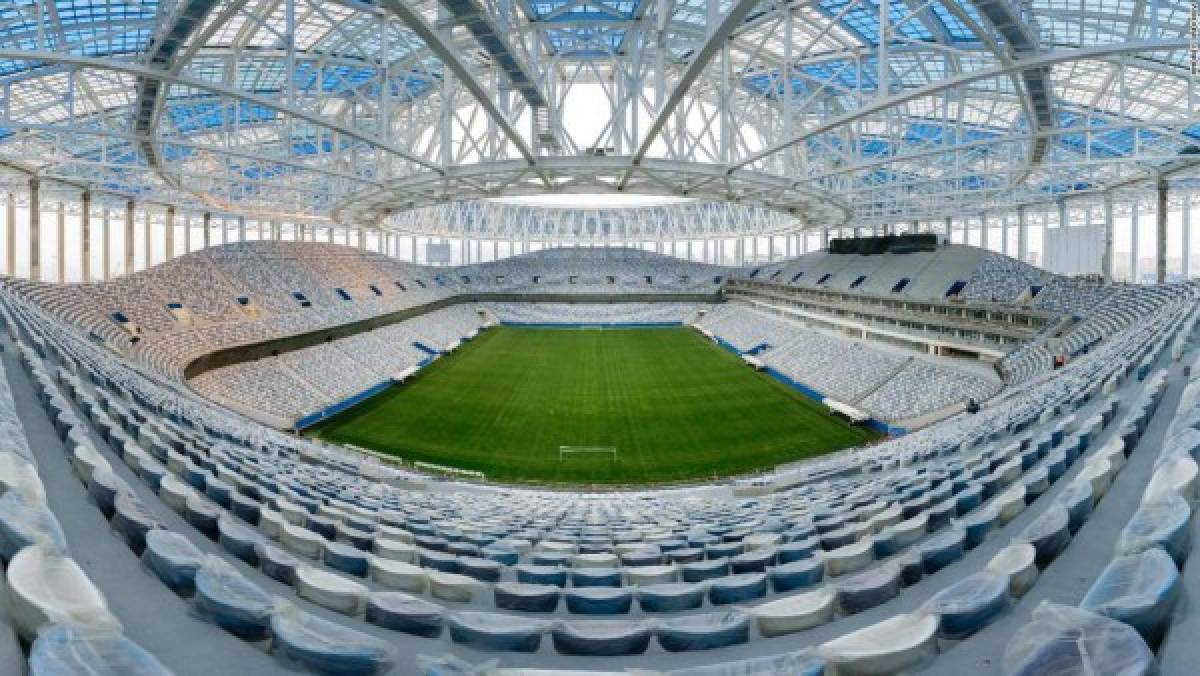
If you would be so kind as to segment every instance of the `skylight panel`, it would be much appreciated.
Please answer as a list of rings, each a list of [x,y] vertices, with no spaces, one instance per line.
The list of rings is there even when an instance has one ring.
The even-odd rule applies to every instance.
[[[60,24],[66,30],[77,28],[81,26],[92,26],[117,27],[132,22],[154,20],[158,12],[158,2],[150,0],[54,0],[54,8]]]
[[[356,12],[352,9],[332,3],[314,3],[311,7],[297,22],[295,33],[295,44],[298,49],[307,50],[317,45],[320,41],[333,34],[333,26],[339,26],[344,31],[353,34],[351,18]],[[377,24],[377,20],[372,17],[360,17],[360,20],[369,19],[372,23]]]
[[[10,2],[0,3],[0,44],[6,47],[27,50],[35,50],[43,48],[53,48],[54,34],[44,34],[44,38],[51,44],[39,44],[37,40],[38,34],[38,12],[33,0],[11,0]]]
[[[278,59],[259,58],[261,59],[245,59],[239,62],[239,68],[236,78],[238,87],[243,90],[259,93],[268,93],[284,91],[286,65]]]
[[[286,20],[287,16],[285,3],[278,3],[271,14],[255,25],[253,29],[248,32],[245,46],[252,47],[281,47],[286,43],[287,25]]]
[[[871,44],[878,44],[880,35],[879,10],[878,0],[858,0],[857,5],[852,7],[842,15],[842,22],[855,33]],[[893,32],[910,40],[933,41],[933,36],[925,26],[915,17],[908,18],[912,9],[902,0],[886,0],[889,19]],[[836,17],[856,0],[821,0],[819,6],[830,17]]]
[[[304,50],[343,55],[365,56],[377,53],[380,43],[380,31],[378,19],[373,16],[327,3],[323,3],[320,8],[309,13],[303,18],[303,36],[298,25],[297,38],[297,47]]]
[[[68,110],[64,103],[62,93],[67,89],[68,77],[64,72],[12,83],[9,87],[7,103],[10,117],[24,121],[48,123],[68,118]]]
[[[940,23],[951,39],[956,42],[978,42],[978,36],[941,2],[933,2],[928,4],[928,9]]]

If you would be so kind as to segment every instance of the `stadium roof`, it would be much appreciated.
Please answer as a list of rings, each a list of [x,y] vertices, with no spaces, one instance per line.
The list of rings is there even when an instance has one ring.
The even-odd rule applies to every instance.
[[[1199,89],[1190,67],[1187,0],[825,0],[774,2],[743,0],[12,0],[0,6],[0,158],[15,183],[31,172],[52,183],[157,201],[249,214],[280,214],[386,227],[414,220],[405,209],[510,194],[617,192],[683,196],[787,213],[798,227],[877,224],[1001,209],[1151,180],[1163,167],[1188,171],[1200,147]]]

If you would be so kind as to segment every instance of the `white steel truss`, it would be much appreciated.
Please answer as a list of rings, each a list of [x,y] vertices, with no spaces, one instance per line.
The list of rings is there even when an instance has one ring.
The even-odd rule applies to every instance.
[[[424,0],[13,0],[0,6],[0,173],[0,181],[22,186],[33,175],[48,184],[178,207],[411,232],[418,221],[437,234],[428,213],[454,213],[452,206],[405,215],[404,211],[511,194],[605,192],[683,196],[779,214],[757,222],[764,232],[873,225],[1004,210],[1155,181],[1165,172],[1177,183],[1197,174],[1190,156],[1200,154],[1200,88],[1190,68],[1189,3],[1179,0],[1126,0],[1100,3],[1039,0],[472,0],[455,3]]]

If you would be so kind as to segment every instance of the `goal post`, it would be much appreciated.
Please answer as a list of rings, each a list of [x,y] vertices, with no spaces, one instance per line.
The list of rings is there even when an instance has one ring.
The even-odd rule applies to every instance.
[[[568,446],[564,445],[559,447],[559,461],[562,462],[568,457],[572,455],[609,455],[612,461],[615,462],[617,458],[617,447],[611,446]]]

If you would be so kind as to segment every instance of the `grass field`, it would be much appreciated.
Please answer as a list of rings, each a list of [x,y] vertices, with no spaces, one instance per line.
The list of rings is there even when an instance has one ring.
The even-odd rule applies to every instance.
[[[825,408],[764,374],[753,372],[736,356],[716,346],[689,328],[579,329],[499,327],[487,331],[455,353],[434,362],[403,386],[397,386],[309,430],[318,437],[397,455],[407,461],[423,461],[484,472],[490,480],[551,483],[635,484],[705,478],[755,470],[867,442],[878,435],[830,416]],[[616,460],[610,454],[558,456],[560,445],[617,447]]]

